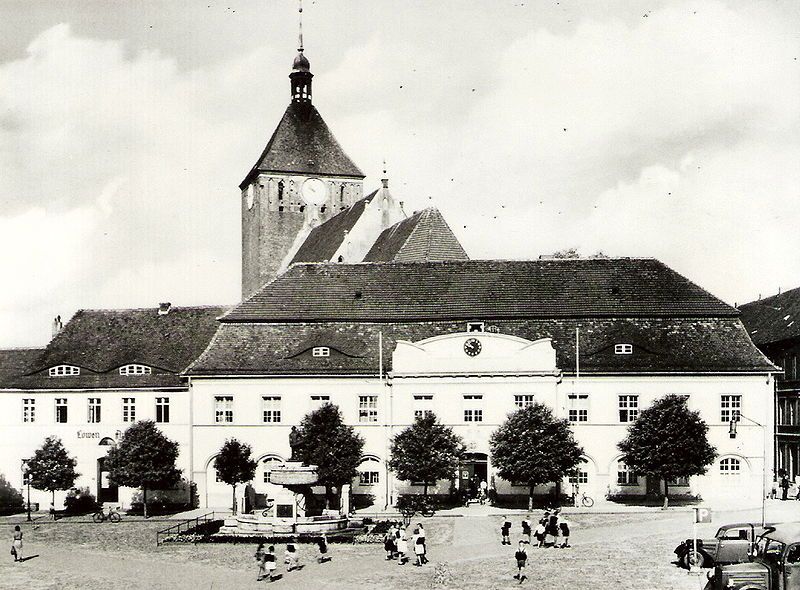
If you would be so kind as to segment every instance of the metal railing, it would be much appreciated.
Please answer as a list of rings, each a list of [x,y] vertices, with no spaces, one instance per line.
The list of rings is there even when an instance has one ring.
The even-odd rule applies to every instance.
[[[185,533],[189,533],[194,530],[196,530],[201,526],[217,520],[215,517],[215,512],[212,512],[201,515],[191,519],[183,520],[171,526],[156,533],[157,546],[163,544],[168,538]],[[198,543],[196,538],[193,541],[194,544]]]

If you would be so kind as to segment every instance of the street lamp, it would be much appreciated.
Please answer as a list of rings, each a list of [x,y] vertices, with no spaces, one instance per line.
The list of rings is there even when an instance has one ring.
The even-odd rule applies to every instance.
[[[27,469],[28,459],[21,459],[21,467],[23,478],[23,482],[27,487],[27,521],[30,522],[31,520],[30,486],[30,476]]]
[[[761,427],[763,432],[762,461],[762,483],[761,506],[761,526],[765,526],[766,520],[765,516],[766,512],[766,498],[767,476],[766,452],[767,446],[767,430],[766,426],[738,412],[734,412],[731,417],[729,429],[730,438],[735,438],[737,433],[737,422],[743,418],[757,426]]]

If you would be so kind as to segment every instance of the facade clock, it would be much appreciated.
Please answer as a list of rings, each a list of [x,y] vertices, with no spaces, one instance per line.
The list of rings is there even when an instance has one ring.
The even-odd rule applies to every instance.
[[[481,352],[482,348],[482,344],[478,339],[474,338],[470,338],[465,341],[464,346],[464,350],[467,355],[472,357],[477,356]]]
[[[319,206],[324,204],[327,200],[327,187],[324,181],[318,178],[308,178],[302,183],[301,192],[303,201],[308,205]]]

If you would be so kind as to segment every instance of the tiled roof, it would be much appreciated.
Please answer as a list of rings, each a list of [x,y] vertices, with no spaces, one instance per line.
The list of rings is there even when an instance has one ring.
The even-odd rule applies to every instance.
[[[351,231],[363,213],[366,206],[379,191],[375,191],[365,197],[357,201],[353,205],[330,218],[312,230],[295,255],[291,263],[306,262],[326,262],[330,260],[342,244],[347,233]]]
[[[244,188],[255,174],[262,172],[276,172],[315,175],[319,174],[360,178],[365,176],[343,150],[315,107],[311,106],[307,117],[303,115],[303,109],[296,103],[291,103],[287,108],[281,120],[258,160],[239,187]]]
[[[40,356],[44,349],[40,348],[16,348],[14,349],[4,349],[0,350],[0,388],[9,387],[12,382],[20,376],[28,372],[29,368],[36,360]]]
[[[767,344],[800,337],[800,287],[780,294],[739,306],[742,321],[756,344]]]
[[[365,257],[363,262],[411,262],[457,260],[467,260],[468,256],[437,208],[427,208],[399,222],[383,231]]]
[[[205,349],[218,327],[217,317],[228,309],[220,306],[198,307],[172,307],[166,315],[159,315],[158,308],[109,310],[79,310],[19,378],[9,379],[9,386],[24,388],[68,388],[164,387],[183,385],[179,374]],[[143,364],[152,368],[152,375],[119,376],[118,368],[127,364]],[[81,374],[76,376],[49,377],[48,368],[64,364],[81,367]]]
[[[296,264],[224,316],[221,321],[375,321],[379,322],[447,319],[582,317],[689,317],[738,316],[737,311],[655,259],[597,258],[524,261],[477,260],[417,263]]]
[[[497,320],[490,323],[497,331],[534,341],[541,338],[551,338],[556,352],[558,367],[568,374],[575,371],[575,330],[580,328],[581,374],[611,373],[615,374],[671,372],[758,372],[773,371],[774,367],[751,342],[740,321],[734,317],[718,318],[605,318],[583,319],[566,318]],[[379,359],[379,331],[383,337],[384,371],[391,370],[392,354],[398,340],[417,341],[430,337],[464,331],[467,325],[460,321],[437,321],[433,322],[381,323],[347,322],[223,324],[209,347],[189,369],[190,375],[377,375]],[[614,355],[614,343],[633,343],[635,353],[628,355]],[[313,357],[309,349],[314,346],[331,347],[330,357]]]

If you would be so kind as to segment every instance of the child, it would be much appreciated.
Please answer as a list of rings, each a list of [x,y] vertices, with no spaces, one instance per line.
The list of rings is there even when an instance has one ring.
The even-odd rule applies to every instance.
[[[298,554],[295,545],[291,543],[286,546],[284,562],[287,567],[287,572],[291,571],[298,568]]]
[[[12,549],[13,551],[14,561],[24,561],[23,556],[23,542],[22,544],[23,534],[18,524],[14,528]]]
[[[566,548],[570,547],[569,542],[570,532],[570,528],[568,520],[566,518],[562,517],[559,524],[560,530],[561,535],[563,539],[561,546],[562,548]]]
[[[545,519],[540,520],[535,530],[534,535],[537,541],[537,547],[544,547],[545,537]]]
[[[528,516],[521,521],[522,531],[523,537],[525,538],[527,543],[530,544],[531,534],[531,523]]]
[[[416,559],[416,565],[421,566],[426,563],[425,556],[425,551],[424,538],[419,535],[418,531],[415,531],[415,535],[413,537],[413,548]]]
[[[419,539],[420,537],[423,548],[422,561],[423,565],[424,564],[428,563],[427,555],[426,532],[422,524],[423,523],[418,523]]]
[[[394,559],[396,550],[395,537],[394,531],[392,526],[387,533],[384,539],[384,547],[387,554],[386,559],[390,560]]]
[[[526,577],[524,571],[525,565],[526,567],[527,555],[524,540],[520,540],[518,548],[515,553],[515,557],[517,562],[518,572],[514,577],[514,578],[519,580],[520,584]]]
[[[266,568],[264,544],[260,542],[254,555],[254,558],[258,567],[257,581],[261,581],[265,577],[266,573]]]
[[[327,556],[328,550],[328,543],[327,538],[325,533],[323,532],[321,536],[317,542],[319,551],[318,562],[323,563],[331,558]]]
[[[510,529],[512,525],[509,519],[507,517],[501,527],[502,545],[510,545]]]
[[[407,559],[406,555],[408,551],[408,544],[404,532],[403,534],[397,538],[396,542],[398,557],[398,565],[405,565]],[[399,530],[397,534],[400,534]]]
[[[555,547],[558,543],[559,528],[558,524],[559,520],[559,512],[557,508],[550,516],[548,521],[545,526],[546,540],[545,545]]]
[[[276,569],[277,565],[277,560],[275,554],[275,547],[270,545],[268,551],[264,556],[264,562],[269,582],[273,581],[273,574]]]

